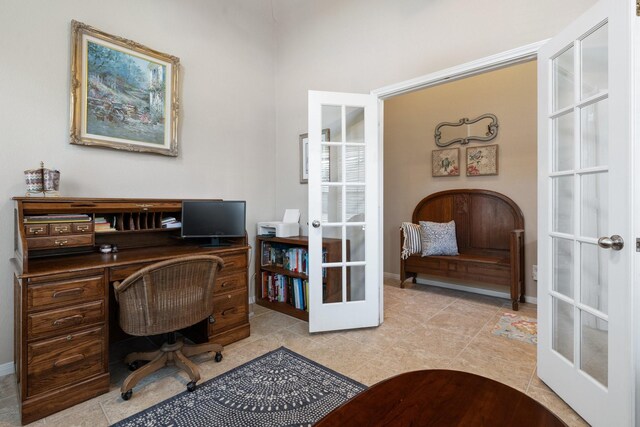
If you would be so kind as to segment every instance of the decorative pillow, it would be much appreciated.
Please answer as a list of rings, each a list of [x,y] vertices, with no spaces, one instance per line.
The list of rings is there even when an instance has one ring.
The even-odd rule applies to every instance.
[[[425,221],[420,221],[420,226],[422,230],[422,256],[439,255],[459,255],[456,238],[455,222],[453,220],[447,223],[440,223]]]
[[[422,243],[421,229],[420,225],[407,222],[402,222],[401,228],[403,235],[403,242],[401,256],[402,259],[407,259],[411,255],[415,254],[419,254],[422,252],[422,248],[421,241]]]

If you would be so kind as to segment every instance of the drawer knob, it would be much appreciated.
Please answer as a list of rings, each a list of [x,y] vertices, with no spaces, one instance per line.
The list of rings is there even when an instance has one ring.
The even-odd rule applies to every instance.
[[[59,246],[63,246],[67,244],[68,242],[68,240],[56,240],[54,241],[55,245]]]
[[[214,316],[215,315],[210,315],[209,318],[209,322],[210,324],[214,324],[216,321],[216,320]]]
[[[71,341],[72,339],[72,335],[69,335],[66,337],[67,341]]]

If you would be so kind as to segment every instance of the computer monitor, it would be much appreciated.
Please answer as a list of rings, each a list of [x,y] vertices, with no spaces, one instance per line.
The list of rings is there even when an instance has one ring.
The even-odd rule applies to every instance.
[[[195,200],[184,200],[182,204],[182,223],[181,236],[184,238],[210,238],[210,243],[206,246],[225,246],[225,243],[220,241],[220,238],[235,237],[244,237],[246,226],[246,201]]]

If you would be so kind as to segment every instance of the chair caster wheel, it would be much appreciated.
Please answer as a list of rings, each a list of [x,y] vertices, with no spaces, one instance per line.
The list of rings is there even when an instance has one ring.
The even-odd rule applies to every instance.
[[[216,352],[215,358],[215,362],[219,362],[222,361],[223,357],[222,353],[220,352]]]
[[[139,367],[139,365],[137,361],[134,361],[128,364],[128,369],[131,371],[136,371]]]
[[[196,382],[192,381],[187,384],[187,390],[190,392],[192,392],[196,390]]]
[[[130,399],[132,395],[132,389],[130,389],[123,393],[121,393],[121,395],[122,399],[126,401]]]

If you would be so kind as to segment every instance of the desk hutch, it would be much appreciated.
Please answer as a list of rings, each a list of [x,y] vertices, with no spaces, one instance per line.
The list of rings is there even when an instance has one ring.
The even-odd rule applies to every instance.
[[[229,239],[230,246],[211,248],[188,243],[179,238],[179,229],[162,228],[162,218],[170,216],[180,220],[182,200],[133,199],[53,198],[15,197],[15,256],[11,261],[14,267],[14,358],[22,423],[26,424],[109,391],[109,344],[125,336],[118,326],[116,313],[117,307],[111,287],[112,282],[121,280],[140,268],[155,262],[175,257],[197,254],[216,254],[226,263],[216,279],[215,311],[211,317],[184,332],[191,340],[202,342],[207,340],[225,345],[249,336],[248,305],[248,243],[246,237]],[[112,224],[115,231],[102,232],[93,228],[97,215]],[[116,244],[120,250],[116,253],[101,254],[98,249],[102,244]],[[25,217],[51,215],[51,221],[43,220],[25,223]],[[64,221],[64,215],[86,216],[84,221]]]

